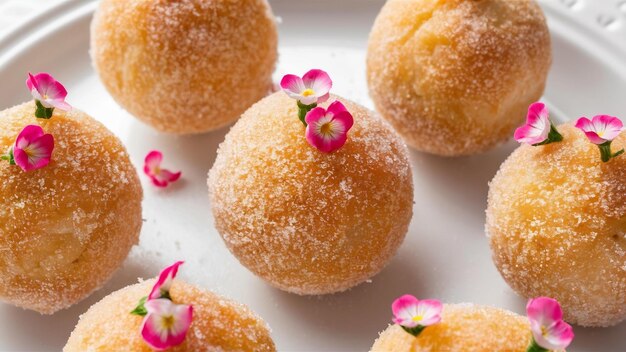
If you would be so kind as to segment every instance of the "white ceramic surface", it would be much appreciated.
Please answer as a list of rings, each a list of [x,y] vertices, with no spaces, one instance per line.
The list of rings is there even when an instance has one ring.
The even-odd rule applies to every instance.
[[[89,24],[96,2],[88,0],[67,0],[7,35],[0,42],[0,108],[5,108],[29,99],[24,83],[26,72],[49,71],[69,89],[69,102],[99,119],[124,141],[136,166],[140,166],[147,151],[156,148],[165,151],[167,167],[183,170],[183,180],[167,190],[156,190],[141,176],[145,191],[144,212],[145,221],[139,246],[135,247],[121,269],[105,287],[74,307],[51,316],[44,316],[0,303],[0,351],[57,351],[61,349],[81,313],[108,293],[144,278],[156,275],[160,268],[180,258],[187,261],[180,274],[182,278],[247,304],[270,323],[279,351],[366,351],[391,319],[390,302],[402,293],[412,293],[420,297],[436,297],[448,302],[472,302],[503,307],[524,314],[525,299],[518,297],[503,281],[492,263],[484,229],[487,183],[516,144],[512,142],[484,155],[466,158],[446,159],[412,152],[416,200],[413,220],[406,240],[389,266],[371,281],[342,294],[320,297],[301,297],[281,292],[269,286],[243,268],[228,251],[214,228],[207,198],[206,175],[215,157],[215,151],[228,129],[205,135],[186,138],[163,135],[138,122],[116,104],[102,86],[91,67],[88,54]],[[554,61],[545,98],[563,120],[601,112],[626,117],[626,66],[626,6],[623,1],[544,0],[542,4],[548,17],[553,39]],[[276,14],[282,18],[280,29],[280,60],[276,77],[288,72],[301,73],[314,66],[328,70],[336,83],[334,92],[372,107],[366,89],[364,69],[365,46],[369,29],[384,0],[320,0],[314,1],[270,0]],[[575,328],[577,338],[569,351],[626,352],[626,322],[616,327],[603,329]],[[615,17],[608,25],[597,17],[607,15]]]

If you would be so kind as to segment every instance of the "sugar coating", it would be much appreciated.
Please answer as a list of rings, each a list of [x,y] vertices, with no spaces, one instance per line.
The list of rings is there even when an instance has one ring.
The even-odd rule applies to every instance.
[[[0,154],[6,154],[25,125],[38,125],[55,137],[55,147],[50,164],[44,168],[26,173],[16,165],[11,166],[5,161],[0,162],[0,298],[9,303],[46,314],[50,314],[76,303],[104,284],[124,260],[132,246],[137,243],[142,222],[141,211],[142,189],[136,172],[123,145],[109,130],[86,114],[76,109],[66,113],[56,109],[51,120],[35,119],[34,114],[36,107],[32,101],[0,112]]]
[[[268,93],[272,85],[271,78],[277,58],[277,32],[275,19],[266,0],[102,0],[95,14],[91,29],[91,54],[94,65],[104,85],[116,101],[136,117],[160,131],[180,134],[199,133],[219,128],[235,120],[250,106]]]
[[[382,9],[370,34],[367,61],[367,69],[370,94],[382,116],[392,124],[409,145],[421,151],[447,156],[475,154],[486,150],[509,138],[514,128],[523,122],[528,105],[541,97],[551,62],[550,36],[543,13],[534,0],[454,0],[448,1],[426,0],[389,0]]]
[[[512,312],[494,307],[464,303],[444,305],[441,323],[425,328],[417,338],[406,332],[398,325],[391,325],[384,331],[380,335],[371,348],[371,352],[459,352],[488,352],[492,351],[507,352],[525,352],[531,340],[531,332],[527,319]]]
[[[407,148],[391,127],[370,111],[350,101],[334,96],[324,106],[339,98],[354,116],[354,126],[344,147],[331,154],[323,154],[305,141],[305,126],[298,120],[296,102],[280,91],[262,100],[249,109],[234,126],[218,149],[217,159],[209,174],[208,185],[216,226],[226,244],[243,265],[278,288],[298,294],[324,294],[345,290],[362,282],[379,272],[395,253],[406,233],[412,214],[413,186]]]
[[[167,350],[174,352],[198,352],[245,351],[268,352],[277,350],[270,335],[270,329],[264,321],[244,305],[229,300],[176,279],[172,285],[170,293],[174,304],[193,304],[193,320],[183,344]],[[124,351],[147,352],[153,351],[143,340],[140,333],[143,318],[129,313],[137,306],[140,299],[148,295],[156,280],[152,279],[126,287],[107,296],[91,307],[80,318],[63,351],[68,352]]]
[[[585,326],[607,326],[616,324],[626,318],[626,158],[622,156],[607,163],[601,163],[599,149],[589,142],[582,132],[569,123],[557,127],[564,137],[564,142],[538,147],[522,145],[505,161],[490,185],[486,227],[495,263],[503,277],[516,292],[525,297],[548,296],[555,298],[562,304],[567,321]],[[622,133],[613,143],[615,151],[626,146],[626,134]]]

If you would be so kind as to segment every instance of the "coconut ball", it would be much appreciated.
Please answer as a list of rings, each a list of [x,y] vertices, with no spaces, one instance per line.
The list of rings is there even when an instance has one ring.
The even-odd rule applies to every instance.
[[[444,306],[441,322],[426,328],[419,334],[417,338],[403,330],[399,325],[392,325],[382,332],[371,348],[371,352],[429,352],[433,351],[442,352],[456,352],[460,351],[469,352],[497,351],[506,352],[525,352],[533,336],[527,318],[518,315],[509,311],[493,307],[470,304],[453,304]]]
[[[280,91],[252,106],[233,127],[219,148],[216,161],[209,174],[208,184],[215,224],[228,247],[244,266],[276,287],[296,294],[326,294],[345,290],[366,280],[380,271],[395,253],[406,233],[412,215],[413,195],[412,175],[406,147],[392,129],[372,112],[354,103],[335,96],[321,106],[325,108],[338,98],[354,116],[354,127],[349,131],[347,143],[340,149],[327,155],[306,143],[304,126],[299,120],[296,102]]]
[[[512,135],[514,128],[524,121],[528,105],[541,97],[551,62],[551,44],[545,17],[534,0],[455,0],[447,1],[425,0],[389,0],[383,7],[370,34],[367,61],[367,72],[370,94],[378,110],[396,129],[409,145],[421,151],[446,156],[470,155],[485,151],[508,139]]]
[[[267,352],[276,350],[267,324],[244,305],[229,300],[176,279],[172,285],[170,292],[173,303],[193,305],[193,319],[185,340],[181,345],[168,349],[173,352],[196,351],[244,351]],[[129,286],[110,294],[91,307],[81,317],[63,350],[65,352],[100,351],[124,351],[149,352],[154,351],[142,340],[141,329],[143,317],[130,314],[141,298],[149,294],[156,280],[149,280],[144,282]]]
[[[136,117],[159,131],[178,134],[201,133],[217,129],[234,121],[252,104],[267,95],[272,85],[271,77],[277,58],[277,32],[275,20],[267,0],[212,1],[202,0],[102,0],[91,25],[91,54],[94,65],[105,87],[119,104]]]
[[[5,154],[15,142],[17,136],[26,125],[39,125],[56,140],[50,164],[41,169],[25,172],[19,166],[0,161],[0,261],[0,300],[45,314],[50,314],[76,303],[104,284],[125,259],[131,247],[137,243],[142,223],[141,211],[142,189],[136,172],[123,145],[110,131],[85,113],[75,109],[67,113],[56,109],[51,120],[38,119],[33,116],[36,109],[33,101],[0,112],[0,153]]]
[[[490,185],[487,215],[487,230],[495,263],[505,280],[516,292],[525,297],[550,296],[561,302],[566,321],[585,326],[607,326],[617,324],[626,317],[626,157],[620,156],[607,163],[601,162],[599,148],[588,141],[583,132],[568,123],[557,127],[565,139],[561,142],[537,147],[522,145],[505,161]],[[622,133],[613,143],[613,151],[626,147],[626,134]]]

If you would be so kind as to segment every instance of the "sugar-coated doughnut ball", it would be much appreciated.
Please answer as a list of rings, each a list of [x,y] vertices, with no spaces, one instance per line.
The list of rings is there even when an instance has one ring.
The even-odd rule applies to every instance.
[[[389,121],[411,146],[421,151],[446,156],[470,155],[488,150],[511,136],[515,127],[523,122],[529,104],[539,99],[542,94],[551,62],[551,47],[549,33],[543,13],[534,0],[388,0],[377,18],[370,35],[367,60],[367,70],[370,93],[379,112]]]
[[[234,121],[251,105],[269,93],[272,85],[271,77],[277,58],[277,32],[275,20],[267,0],[101,0],[91,27],[91,53],[95,67],[104,85],[116,101],[137,118],[163,132],[180,134],[201,133],[217,129]]]
[[[601,162],[599,148],[590,143],[583,133],[569,123],[557,127],[564,137],[563,142],[536,147],[522,145],[505,161],[490,185],[487,215],[487,229],[495,263],[503,277],[514,290],[524,297],[550,296],[561,302],[566,321],[585,326],[607,326],[616,324],[626,319],[626,157],[620,156],[607,163]],[[626,134],[622,133],[613,143],[613,151],[626,147]]]
[[[240,351],[271,352],[276,350],[269,328],[265,322],[244,305],[229,300],[176,279],[171,287],[170,294],[173,302],[177,304],[193,305],[193,319],[183,343],[167,350],[174,352],[216,351]],[[126,287],[107,296],[91,307],[80,319],[63,350],[65,352],[100,351],[120,351],[149,352],[153,351],[144,341],[141,336],[141,325],[144,317],[130,314],[141,298],[147,296],[156,280],[149,280],[144,282]]]
[[[403,330],[399,325],[392,325],[382,332],[371,348],[371,352],[486,352],[490,351],[509,352],[525,352],[531,340],[532,336],[528,319],[509,311],[493,307],[470,304],[452,304],[444,306],[441,322],[424,329],[417,338]]]
[[[243,265],[278,288],[298,294],[326,294],[345,290],[366,280],[380,271],[395,253],[404,238],[412,215],[413,193],[412,175],[406,146],[390,127],[372,112],[352,102],[333,96],[323,107],[339,98],[354,117],[354,127],[349,131],[347,143],[340,149],[327,155],[306,143],[304,126],[299,120],[296,102],[280,91],[262,100],[249,109],[230,131],[219,148],[217,158],[209,174],[208,184],[215,223],[226,244]]]
[[[142,189],[136,172],[123,145],[109,130],[86,114],[76,109],[66,113],[56,109],[51,120],[36,119],[34,115],[36,108],[33,101],[0,112],[0,153],[4,155],[15,142],[17,136],[26,125],[39,125],[56,140],[50,164],[43,168],[28,172],[5,161],[0,161],[0,299],[17,306],[49,314],[72,305],[103,285],[122,263],[133,245],[137,243],[142,223],[141,211]]]

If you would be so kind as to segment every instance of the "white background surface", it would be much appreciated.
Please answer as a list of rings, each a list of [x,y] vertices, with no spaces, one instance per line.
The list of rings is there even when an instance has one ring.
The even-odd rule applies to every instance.
[[[24,85],[26,72],[48,71],[64,83],[69,91],[68,102],[102,121],[125,142],[135,165],[141,166],[143,156],[152,148],[163,149],[168,167],[183,170],[183,181],[164,191],[153,188],[142,175],[145,192],[143,229],[139,246],[135,247],[122,268],[104,288],[76,306],[51,316],[43,316],[0,303],[0,351],[57,351],[61,349],[81,313],[108,293],[132,283],[139,277],[152,277],[163,267],[178,259],[187,261],[180,274],[182,278],[247,304],[270,324],[279,351],[365,351],[391,319],[390,302],[400,294],[411,293],[419,297],[439,298],[447,302],[471,302],[499,306],[524,314],[525,299],[518,297],[502,280],[492,263],[484,229],[487,186],[500,164],[516,145],[512,142],[486,154],[470,158],[447,159],[412,152],[416,200],[413,220],[405,242],[391,264],[373,280],[346,293],[322,297],[299,297],[273,289],[247,271],[228,252],[214,228],[206,193],[206,175],[213,162],[217,145],[222,141],[227,129],[201,136],[183,138],[161,135],[135,120],[112,101],[93,72],[88,57],[88,28],[93,1],[66,0],[62,7],[8,35],[0,43],[0,109],[30,99]],[[553,39],[554,63],[545,97],[558,117],[567,119],[603,113],[626,117],[626,6],[623,1],[603,0],[544,0],[542,4],[548,17]],[[334,92],[372,107],[365,84],[364,47],[373,20],[384,0],[319,0],[312,2],[289,0],[269,0],[280,18],[280,60],[276,77],[288,72],[301,73],[314,66],[328,70],[336,83]],[[606,329],[586,329],[575,327],[576,339],[570,351],[626,351],[626,323]],[[39,10],[58,1],[0,0],[0,28],[5,29],[20,18],[36,14],[27,7],[34,3]]]

